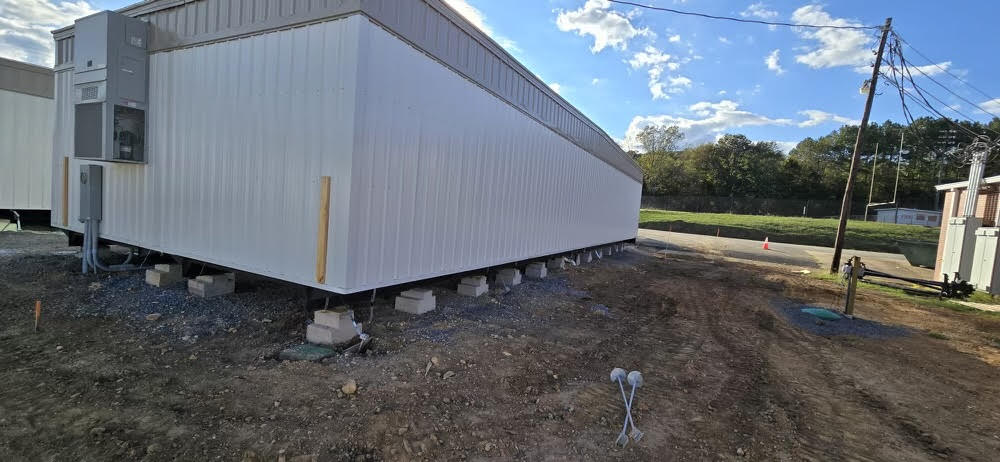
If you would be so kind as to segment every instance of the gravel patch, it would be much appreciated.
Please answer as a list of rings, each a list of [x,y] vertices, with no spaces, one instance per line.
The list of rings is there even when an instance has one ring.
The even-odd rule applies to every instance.
[[[903,327],[882,324],[877,322],[858,318],[851,319],[844,317],[833,321],[821,319],[813,315],[800,311],[804,308],[829,308],[820,306],[795,304],[788,306],[779,307],[779,311],[794,325],[811,333],[825,337],[842,336],[852,336],[864,338],[891,338],[911,335],[911,331]]]

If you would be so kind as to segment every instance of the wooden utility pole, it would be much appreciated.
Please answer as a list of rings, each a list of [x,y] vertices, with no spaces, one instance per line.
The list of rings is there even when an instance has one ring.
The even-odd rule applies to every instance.
[[[863,117],[860,124],[853,152],[850,170],[841,207],[840,218],[835,241],[834,252],[830,268],[831,274],[836,274],[839,269],[847,222],[850,215],[852,194],[856,174],[860,160],[860,154],[864,139],[864,134],[869,118],[872,105],[876,90],[878,77],[884,49],[891,26],[892,18],[887,18],[882,30],[881,38],[877,52],[869,87]]]
[[[861,270],[861,261],[860,257],[854,257],[851,262],[851,272],[849,276],[846,301],[844,313],[849,316],[853,316],[857,289],[857,283]]]

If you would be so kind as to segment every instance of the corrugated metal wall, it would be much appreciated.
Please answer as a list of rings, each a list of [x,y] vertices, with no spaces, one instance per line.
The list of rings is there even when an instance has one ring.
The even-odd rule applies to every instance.
[[[469,22],[438,0],[200,0],[184,1],[160,0],[130,6],[123,13],[147,19],[151,25],[150,51],[155,52],[220,40],[337,16],[363,12],[401,37],[565,137],[587,151],[637,179],[642,178],[638,167],[607,134]],[[57,33],[57,64],[63,64],[72,59],[72,30]]]
[[[104,163],[104,220],[101,224],[101,237],[305,284],[314,284],[320,176],[332,176],[331,229],[330,237],[331,255],[343,255],[346,244],[346,219],[348,210],[350,167],[353,134],[358,26],[364,19],[356,16],[311,26],[152,55],[150,62],[150,107],[147,131],[149,152],[147,165]],[[57,73],[60,120],[56,145],[59,158],[72,152],[72,72]],[[71,173],[70,228],[83,230],[77,221],[78,191],[76,176],[80,162],[73,159]],[[343,259],[329,258],[328,282],[343,280],[345,268]],[[53,169],[53,174],[61,186],[61,169]],[[53,224],[58,226],[61,211],[53,214]]]
[[[372,23],[362,27],[357,139],[353,174],[348,287],[358,290],[489,266],[636,237],[641,184],[418,51]]]
[[[637,179],[641,179],[640,170],[627,154],[602,130],[484,34],[438,0],[409,1],[391,0],[363,0],[363,11],[397,34],[498,96],[553,130],[561,134],[587,151]]]
[[[0,209],[37,210],[49,210],[51,201],[50,190],[51,155],[54,114],[54,104],[53,99],[0,89]]]
[[[360,15],[241,39],[153,54],[150,63],[149,161],[148,165],[106,164],[102,237],[339,292],[351,292],[509,262],[635,237],[641,184]],[[326,174],[333,178],[327,284],[315,283],[319,179]],[[56,159],[72,152],[72,72],[57,73],[59,109]],[[79,162],[71,161],[70,226],[79,232],[76,174]],[[52,171],[61,186],[61,168]]]

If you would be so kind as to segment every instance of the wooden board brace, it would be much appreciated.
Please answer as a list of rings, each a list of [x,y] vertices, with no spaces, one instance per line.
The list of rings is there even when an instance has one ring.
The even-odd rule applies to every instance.
[[[320,283],[325,283],[327,262],[328,239],[329,225],[329,216],[331,181],[331,177],[327,176],[323,176],[320,180],[321,189],[318,226],[316,272],[316,281]]]
[[[70,163],[69,158],[64,156],[63,158],[62,173],[62,194],[61,217],[62,226],[66,227],[68,226],[69,206],[69,165]]]

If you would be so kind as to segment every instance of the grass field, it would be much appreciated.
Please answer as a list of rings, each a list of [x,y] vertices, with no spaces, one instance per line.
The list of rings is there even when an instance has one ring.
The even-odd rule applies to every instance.
[[[644,228],[696,234],[714,235],[718,232],[722,237],[762,240],[766,237],[777,242],[833,247],[837,226],[837,219],[822,219],[798,217],[787,217],[685,212],[644,209],[640,211],[639,227]],[[919,241],[937,244],[940,228],[870,222],[849,221],[847,226],[846,247],[851,249],[890,252],[898,252],[895,240]]]

